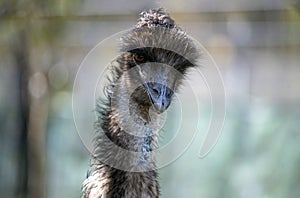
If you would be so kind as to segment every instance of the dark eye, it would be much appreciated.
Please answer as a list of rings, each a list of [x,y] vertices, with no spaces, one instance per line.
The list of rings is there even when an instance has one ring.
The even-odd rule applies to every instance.
[[[133,55],[133,57],[136,62],[140,62],[141,63],[146,61],[146,57],[142,54],[136,53]]]

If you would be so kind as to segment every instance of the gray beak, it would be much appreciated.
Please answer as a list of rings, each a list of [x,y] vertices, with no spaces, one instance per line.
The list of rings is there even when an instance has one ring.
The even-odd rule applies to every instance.
[[[149,96],[153,105],[153,106],[158,113],[161,113],[165,111],[169,106],[171,102],[174,91],[166,86],[166,85],[158,83],[146,83],[145,86],[147,90]]]

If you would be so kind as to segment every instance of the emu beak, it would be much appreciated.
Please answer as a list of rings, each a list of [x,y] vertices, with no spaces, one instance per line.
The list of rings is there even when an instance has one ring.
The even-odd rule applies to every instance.
[[[165,111],[169,106],[171,102],[173,94],[174,94],[173,90],[167,87],[166,85],[158,83],[146,83],[145,86],[147,90],[148,94],[155,109],[159,114]]]

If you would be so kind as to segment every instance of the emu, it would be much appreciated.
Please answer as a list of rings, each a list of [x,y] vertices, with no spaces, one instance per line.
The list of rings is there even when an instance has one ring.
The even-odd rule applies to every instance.
[[[98,132],[95,142],[95,147],[87,177],[82,186],[82,198],[113,198],[117,197],[140,198],[150,198],[159,197],[160,193],[155,163],[155,150],[157,145],[162,116],[170,105],[173,97],[185,76],[186,72],[191,68],[197,66],[197,61],[200,57],[199,52],[192,40],[175,22],[162,8],[141,12],[140,17],[136,25],[120,39],[120,54],[112,64],[112,74],[105,89],[106,99],[99,102],[97,107],[98,117],[96,127]]]

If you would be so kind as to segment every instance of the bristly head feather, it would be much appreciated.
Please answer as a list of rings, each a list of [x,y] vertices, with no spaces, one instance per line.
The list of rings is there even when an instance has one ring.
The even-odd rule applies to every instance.
[[[160,8],[156,10],[155,9],[151,9],[148,11],[144,11],[140,13],[140,17],[137,24],[136,25],[137,28],[144,27],[148,27],[159,26],[167,28],[179,28],[175,23],[175,22],[163,8]]]
[[[135,27],[126,33],[124,35],[121,39],[120,45],[121,49],[121,53],[126,53],[136,49],[141,49],[145,51],[145,54],[149,54],[153,56],[151,62],[158,62],[170,65],[175,67],[181,64],[181,68],[178,70],[185,70],[186,68],[198,65],[198,61],[201,55],[199,50],[196,46],[192,38],[187,35],[164,10],[160,8],[161,9],[145,11],[141,12],[140,17]],[[185,64],[182,64],[182,59]],[[172,53],[165,53],[170,52]]]

